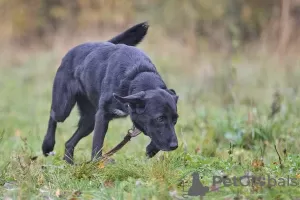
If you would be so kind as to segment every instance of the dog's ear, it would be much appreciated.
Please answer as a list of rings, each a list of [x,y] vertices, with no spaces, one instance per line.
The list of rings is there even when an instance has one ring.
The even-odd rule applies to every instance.
[[[171,95],[173,95],[174,98],[177,104],[179,96],[177,95],[175,90],[173,89],[168,89],[168,90]]]
[[[128,96],[122,97],[114,93],[113,94],[114,98],[116,98],[119,102],[123,103],[127,103],[131,104],[142,103],[140,102],[144,101],[144,97],[146,93],[143,91],[136,93]]]
[[[143,91],[139,92],[138,93],[123,97],[120,96],[114,93],[113,95],[115,99],[124,104],[129,104],[130,108],[134,111],[139,114],[143,112],[145,108],[145,98],[144,98],[146,93]]]

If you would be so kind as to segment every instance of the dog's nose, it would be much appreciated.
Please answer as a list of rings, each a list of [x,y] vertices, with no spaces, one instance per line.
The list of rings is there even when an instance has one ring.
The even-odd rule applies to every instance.
[[[173,143],[173,141],[170,145],[170,149],[173,150],[177,149],[178,147],[178,143]]]

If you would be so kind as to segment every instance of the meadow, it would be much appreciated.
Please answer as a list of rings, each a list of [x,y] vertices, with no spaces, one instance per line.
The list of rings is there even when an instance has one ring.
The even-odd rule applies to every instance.
[[[209,52],[190,53],[177,42],[170,42],[158,47],[155,39],[150,37],[138,47],[146,52],[150,56],[169,87],[174,88],[179,95],[178,108],[179,117],[176,129],[180,147],[172,152],[161,152],[152,159],[146,159],[145,152],[149,139],[143,135],[133,138],[126,146],[113,156],[116,162],[112,164],[94,163],[85,163],[90,160],[91,148],[91,135],[83,139],[75,150],[75,166],[68,165],[62,159],[64,151],[64,144],[76,129],[78,117],[76,108],[64,123],[57,126],[55,155],[47,158],[42,156],[41,145],[48,123],[53,78],[62,57],[70,45],[55,48],[48,50],[28,51],[25,56],[18,60],[16,55],[12,54],[10,59],[2,53],[0,68],[0,199],[123,199],[199,199],[199,197],[188,197],[187,192],[192,183],[192,172],[198,172],[203,185],[211,188],[203,199],[300,199],[300,142],[299,138],[300,122],[300,101],[299,96],[300,64],[297,59],[279,59],[263,53],[237,53],[227,57]],[[212,187],[213,175],[225,178],[240,177],[246,175],[269,176],[286,180],[285,185],[263,186],[256,184],[248,186],[225,186],[221,184]],[[122,140],[131,125],[130,118],[114,120],[110,125],[104,146],[105,153]],[[298,186],[288,186],[288,177],[298,181]]]

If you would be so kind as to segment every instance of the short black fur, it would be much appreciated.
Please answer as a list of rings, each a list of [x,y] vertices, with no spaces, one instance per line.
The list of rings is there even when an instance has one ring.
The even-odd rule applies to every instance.
[[[57,122],[64,122],[77,102],[80,118],[77,129],[71,138],[66,142],[64,159],[69,163],[73,163],[74,148],[81,139],[87,136],[94,130],[92,156],[92,160],[96,160],[100,158],[102,154],[102,149],[105,136],[110,121],[115,118],[125,117],[129,115],[134,125],[151,138],[151,143],[146,147],[146,152],[149,157],[153,157],[159,150],[168,151],[176,149],[178,145],[174,127],[178,118],[177,109],[177,103],[178,97],[173,89],[168,89],[149,57],[135,46],[141,42],[147,33],[149,25],[145,22],[136,25],[125,31],[107,42],[84,43],[73,48],[65,55],[57,72],[54,81],[52,95],[52,100],[50,116],[48,124],[48,129],[43,142],[42,149],[45,157],[54,149],[55,141],[55,134]]]

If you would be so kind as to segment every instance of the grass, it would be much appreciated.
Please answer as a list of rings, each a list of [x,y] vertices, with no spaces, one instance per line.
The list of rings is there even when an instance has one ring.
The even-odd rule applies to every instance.
[[[150,53],[168,85],[176,90],[180,97],[178,107],[180,117],[176,129],[180,144],[176,151],[168,153],[161,152],[151,160],[145,159],[145,149],[150,140],[143,135],[135,138],[114,156],[116,164],[84,164],[90,159],[91,136],[82,140],[75,151],[75,161],[77,165],[71,166],[63,163],[64,144],[75,130],[78,118],[76,108],[65,123],[57,125],[56,156],[44,158],[41,153],[41,143],[47,127],[52,88],[52,81],[61,57],[49,51],[30,56],[26,62],[0,68],[0,156],[0,199],[183,199],[192,183],[192,173],[196,171],[200,174],[201,182],[212,190],[206,194],[205,199],[296,199],[300,197],[300,142],[299,138],[300,120],[300,103],[297,91],[300,75],[298,70],[299,64],[295,62],[291,69],[278,63],[257,58],[250,60],[242,56],[232,58],[228,61],[210,59],[210,71],[204,71],[195,63],[185,67],[175,57],[161,56]],[[249,174],[288,178],[296,178],[298,186],[281,186],[271,187],[255,185],[246,187],[240,186],[225,187],[223,183],[212,188],[213,176],[230,177],[238,177]],[[105,142],[104,151],[108,151],[121,140],[131,124],[129,119],[119,119],[111,122]],[[278,89],[281,98],[276,103],[282,109],[272,118],[268,118],[271,111],[271,105],[274,100],[272,95]],[[275,151],[274,144],[279,153]]]

